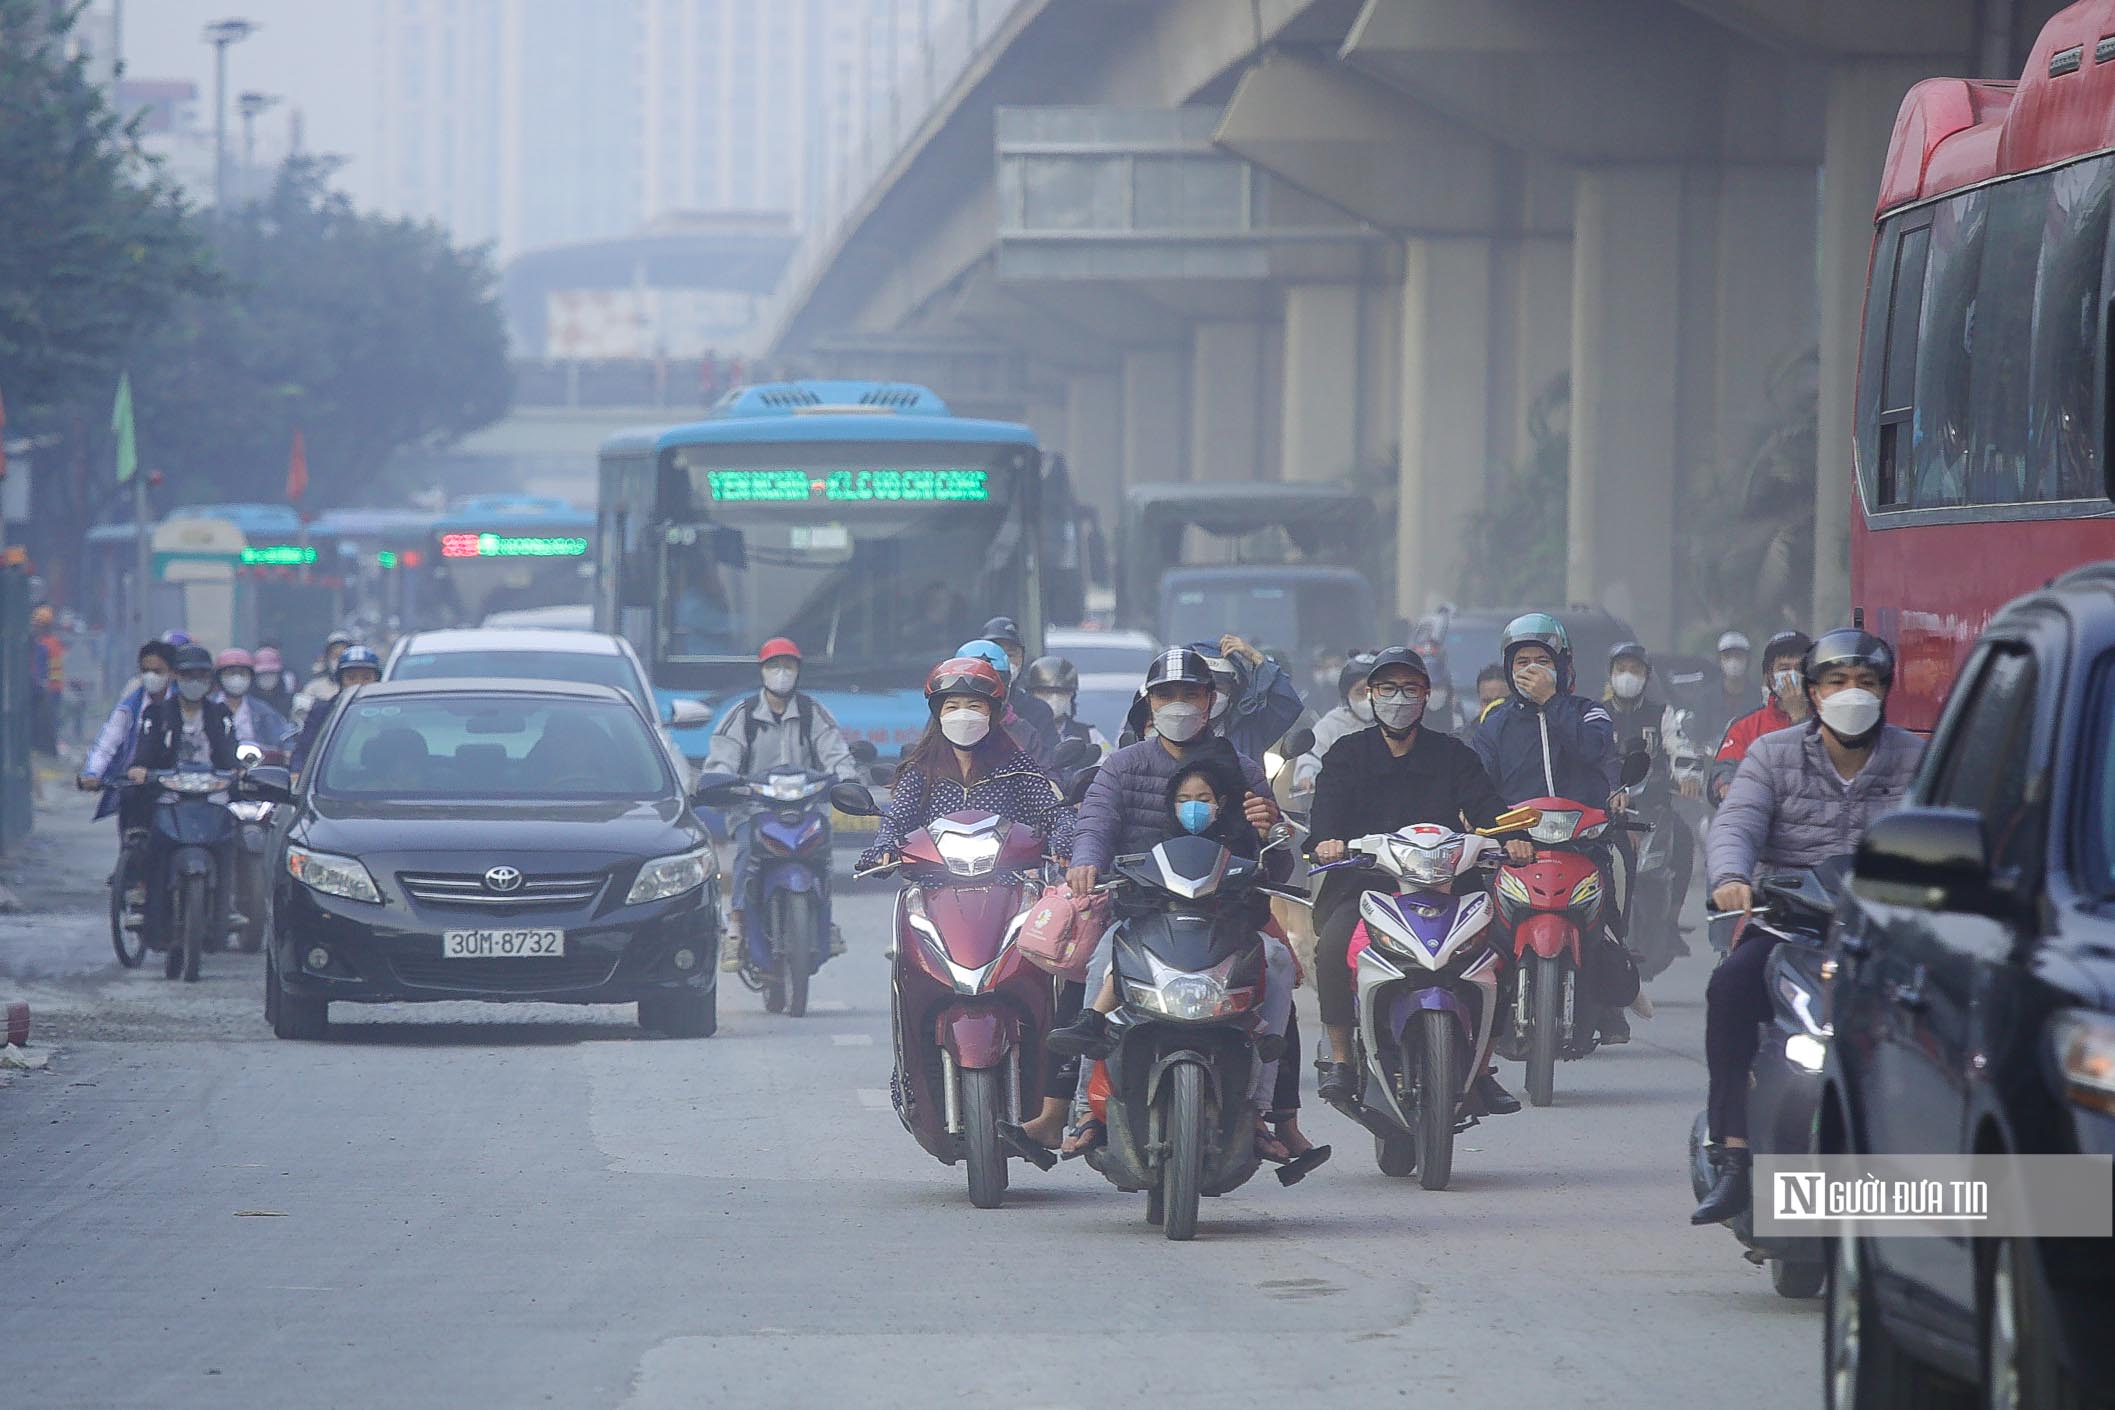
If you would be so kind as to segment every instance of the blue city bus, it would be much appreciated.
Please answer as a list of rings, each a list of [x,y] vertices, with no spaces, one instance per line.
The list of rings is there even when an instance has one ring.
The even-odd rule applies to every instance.
[[[758,689],[756,649],[770,637],[791,637],[804,653],[802,686],[826,704],[850,738],[869,740],[887,758],[916,740],[928,721],[921,688],[928,670],[997,613],[1016,617],[1035,656],[1045,620],[1037,554],[1044,497],[1041,453],[1026,426],[957,417],[928,389],[902,384],[802,381],[752,386],[729,393],[704,421],[614,435],[600,449],[595,622],[633,642],[663,700],[701,698],[723,710]],[[676,735],[687,756],[703,758],[710,734],[703,726]]]
[[[427,616],[444,624],[475,626],[491,613],[588,603],[591,585],[596,516],[558,497],[507,493],[470,496],[456,501],[432,526],[429,560],[432,602]]]

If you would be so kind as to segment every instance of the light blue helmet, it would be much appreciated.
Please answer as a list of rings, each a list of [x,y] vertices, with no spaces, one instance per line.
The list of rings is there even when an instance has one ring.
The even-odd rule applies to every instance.
[[[976,658],[990,663],[1010,688],[1012,682],[1012,670],[1010,658],[1003,648],[995,642],[987,639],[976,639],[965,643],[953,654],[957,657]]]
[[[1569,691],[1572,687],[1574,672],[1572,648],[1568,633],[1557,617],[1545,612],[1530,612],[1517,617],[1507,624],[1500,637],[1501,659],[1510,675],[1516,648],[1530,643],[1542,645],[1550,651],[1557,663],[1560,690]]]

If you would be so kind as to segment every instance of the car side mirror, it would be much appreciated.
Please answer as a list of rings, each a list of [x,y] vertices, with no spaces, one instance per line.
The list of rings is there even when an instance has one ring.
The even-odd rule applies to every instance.
[[[741,802],[746,793],[746,785],[737,775],[719,771],[701,772],[693,782],[691,796],[693,803],[708,806],[726,806]]]
[[[1090,740],[1076,737],[1064,740],[1060,743],[1053,757],[1053,767],[1060,772],[1067,772],[1097,762],[1101,752]]]
[[[1064,788],[1063,797],[1065,802],[1072,805],[1077,805],[1085,798],[1099,772],[1099,765],[1081,770],[1071,778]]]
[[[679,698],[669,703],[664,713],[664,722],[673,728],[686,729],[708,725],[712,718],[711,710],[701,701],[689,698]]]
[[[1313,730],[1303,726],[1284,738],[1276,751],[1284,758],[1297,758],[1313,751],[1316,740]]]
[[[1989,912],[2001,908],[2005,897],[1992,881],[1989,849],[1982,818],[1972,810],[1951,808],[1911,808],[1881,816],[1870,825],[1854,857],[1852,873],[1858,888],[1879,901],[1937,911]]]
[[[1633,750],[1626,755],[1622,763],[1620,777],[1622,786],[1626,788],[1634,786],[1642,782],[1650,775],[1651,761],[1649,754],[1642,750]]]
[[[879,816],[881,810],[869,790],[863,785],[851,782],[839,782],[829,790],[829,799],[834,809],[848,816],[861,817]]]
[[[237,746],[236,759],[239,767],[249,769],[263,763],[265,756],[264,750],[254,743],[242,743]]]
[[[853,760],[863,766],[869,766],[875,763],[878,758],[878,749],[870,740],[862,739],[850,740],[849,749]]]
[[[293,784],[290,772],[285,767],[257,765],[248,768],[243,779],[243,792],[258,800],[273,803],[288,803],[293,798]]]

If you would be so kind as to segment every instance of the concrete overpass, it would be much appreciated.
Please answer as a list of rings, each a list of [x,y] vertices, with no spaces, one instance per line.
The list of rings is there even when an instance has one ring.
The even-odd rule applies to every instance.
[[[1692,627],[1676,604],[1675,534],[1738,531],[1683,519],[1684,486],[1735,456],[1768,416],[1773,370],[1818,346],[1821,383],[1814,620],[1843,615],[1852,384],[1874,197],[1893,115],[1909,84],[1934,73],[2012,76],[2057,0],[990,0],[966,0],[966,45],[936,74],[796,262],[771,323],[774,352],[797,359],[826,344],[842,363],[865,343],[1004,353],[1018,380],[1004,392],[1110,513],[1123,484],[1170,479],[1397,477],[1400,607],[1411,614],[1458,590],[1463,522],[1522,450],[1525,407],[1558,376],[1572,383],[1567,585],[1572,599],[1604,602],[1661,643]]]

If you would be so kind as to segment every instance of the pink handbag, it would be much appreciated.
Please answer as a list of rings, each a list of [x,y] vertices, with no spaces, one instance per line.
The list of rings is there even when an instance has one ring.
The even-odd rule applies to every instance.
[[[1067,885],[1061,882],[1047,887],[1032,909],[1016,941],[1023,955],[1037,966],[1053,974],[1072,981],[1085,981],[1090,956],[1108,922],[1108,900],[1104,894],[1082,899],[1075,898]]]

